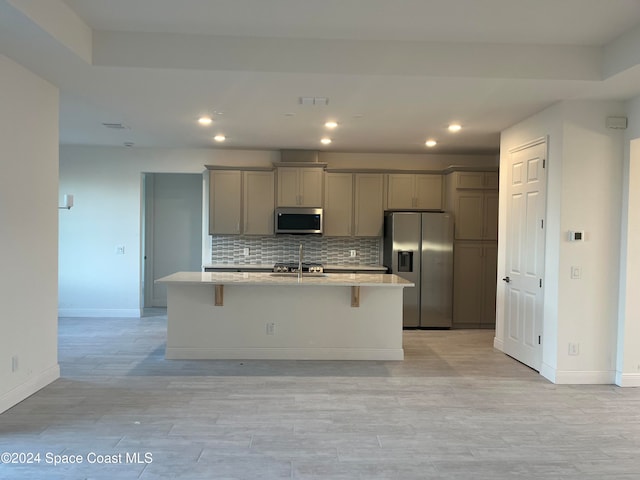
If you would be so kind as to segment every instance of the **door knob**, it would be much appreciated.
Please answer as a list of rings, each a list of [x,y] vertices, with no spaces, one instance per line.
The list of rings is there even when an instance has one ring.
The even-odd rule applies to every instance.
[[[506,282],[506,283],[510,283],[510,281],[511,281],[509,276],[505,277],[502,280]]]

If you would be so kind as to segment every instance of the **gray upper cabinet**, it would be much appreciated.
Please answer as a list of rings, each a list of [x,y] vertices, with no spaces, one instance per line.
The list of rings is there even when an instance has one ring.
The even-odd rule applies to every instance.
[[[325,180],[324,226],[324,236],[351,236],[353,233],[353,173],[325,173]]]
[[[436,174],[387,174],[387,209],[392,210],[441,210],[443,205],[443,184],[442,175]]]
[[[277,170],[277,205],[282,207],[291,206],[319,207],[323,205],[323,189],[324,169],[317,167],[279,167]]]
[[[455,187],[458,189],[498,189],[498,172],[456,172],[456,180]]]
[[[354,222],[354,235],[357,237],[381,237],[383,234],[384,210],[384,178],[382,173],[358,173],[354,175],[355,189]]]
[[[210,170],[209,223],[209,234],[214,235],[236,234],[259,235],[271,235],[274,231],[273,223],[274,209],[274,171],[248,170],[232,170],[216,169]]]
[[[218,234],[241,234],[242,206],[242,172],[238,170],[210,170],[209,197],[209,232],[211,235]]]
[[[498,172],[453,172],[447,180],[448,190],[448,203],[447,208],[453,210],[455,217],[455,240],[497,240],[498,220],[498,203],[497,180]]]
[[[243,233],[247,235],[272,235],[274,232],[274,214],[275,192],[274,184],[275,178],[273,171],[245,171],[243,174],[243,208],[244,212],[243,221]]]
[[[324,230],[324,235],[331,236],[378,237],[382,236],[384,210],[383,205],[383,173],[326,173],[325,179]]]

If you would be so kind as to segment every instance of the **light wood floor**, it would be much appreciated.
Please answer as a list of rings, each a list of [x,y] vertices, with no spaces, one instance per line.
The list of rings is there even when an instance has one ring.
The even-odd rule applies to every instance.
[[[640,389],[623,389],[612,386],[555,386],[531,370],[492,348],[493,331],[405,331],[405,362],[229,361],[168,361],[163,358],[166,319],[161,315],[137,319],[60,319],[60,351],[62,378],[0,416],[0,452],[41,452],[43,462],[35,465],[0,465],[1,479],[306,479],[329,480],[378,479],[411,480],[415,479],[466,480],[539,479],[599,480],[640,478]],[[115,465],[86,463],[91,453],[115,456],[151,452],[153,462]],[[83,464],[52,466],[44,463],[45,453],[82,455]]]

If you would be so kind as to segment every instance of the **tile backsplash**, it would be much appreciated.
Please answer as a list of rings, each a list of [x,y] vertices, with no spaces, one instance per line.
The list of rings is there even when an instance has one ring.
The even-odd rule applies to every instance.
[[[212,264],[270,264],[280,262],[298,262],[298,247],[302,243],[304,247],[304,262],[316,262],[324,264],[355,265],[359,264],[370,265],[377,265],[381,264],[380,251],[382,238],[353,238],[327,237],[304,235],[252,236],[223,236],[213,235],[212,240]],[[350,257],[350,250],[357,250],[357,257]],[[244,256],[244,248],[249,248],[249,256]]]

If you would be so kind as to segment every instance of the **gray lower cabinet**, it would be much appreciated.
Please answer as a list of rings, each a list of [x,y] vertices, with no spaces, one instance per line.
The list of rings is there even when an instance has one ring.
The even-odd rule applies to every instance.
[[[455,242],[454,249],[454,255],[453,328],[495,328],[497,265],[497,244],[493,242]]]

